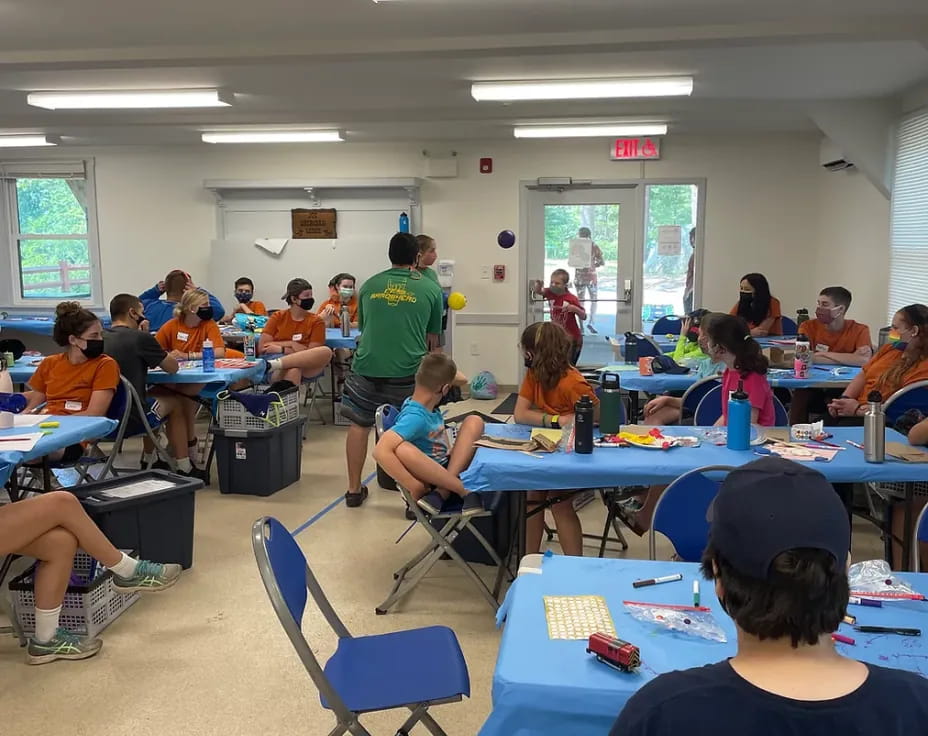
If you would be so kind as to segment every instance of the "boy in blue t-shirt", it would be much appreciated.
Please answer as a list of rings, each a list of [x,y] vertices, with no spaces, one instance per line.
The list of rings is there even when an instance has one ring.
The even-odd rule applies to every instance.
[[[480,497],[464,488],[459,476],[468,467],[475,453],[475,443],[483,433],[484,425],[481,418],[471,415],[459,427],[457,438],[451,446],[442,414],[437,405],[453,385],[457,372],[456,364],[443,353],[430,353],[423,357],[416,374],[414,394],[406,399],[392,428],[384,433],[375,447],[374,458],[387,473],[408,490],[419,506],[431,514],[439,513],[452,493],[461,497],[464,515],[472,515],[483,510]]]

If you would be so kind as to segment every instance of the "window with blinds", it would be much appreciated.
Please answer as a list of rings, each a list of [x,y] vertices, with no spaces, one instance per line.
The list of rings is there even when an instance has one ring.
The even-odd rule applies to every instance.
[[[928,108],[904,117],[897,131],[891,211],[891,262],[888,312],[890,318],[902,306],[915,303],[928,303]]]

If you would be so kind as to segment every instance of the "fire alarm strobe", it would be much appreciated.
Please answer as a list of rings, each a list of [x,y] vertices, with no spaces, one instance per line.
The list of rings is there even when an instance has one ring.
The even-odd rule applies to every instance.
[[[506,269],[506,265],[494,265],[493,270],[493,275],[494,281],[500,282],[505,280]]]
[[[493,169],[493,162],[492,158],[485,157],[480,159],[479,166],[480,164],[480,173],[487,174],[492,173]]]

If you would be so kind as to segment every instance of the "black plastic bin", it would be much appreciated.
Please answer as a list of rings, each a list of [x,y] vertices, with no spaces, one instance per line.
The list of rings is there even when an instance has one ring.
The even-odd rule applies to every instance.
[[[195,507],[195,492],[204,486],[202,481],[184,477],[159,470],[149,470],[82,485],[72,490],[88,513],[116,548],[137,550],[139,558],[164,563],[177,563],[189,569],[193,562]],[[126,498],[108,496],[106,492],[144,481],[171,482],[171,487]]]
[[[513,492],[481,492],[484,508],[493,512],[492,516],[483,516],[472,519],[470,523],[481,533],[504,561],[509,548],[517,506],[517,494]],[[452,543],[452,547],[468,562],[490,565],[496,565],[483,547],[468,530],[463,530]],[[439,530],[443,527],[447,519],[432,519],[432,525]]]
[[[221,493],[269,496],[297,481],[301,474],[303,429],[306,418],[301,417],[296,420],[262,430],[227,430],[216,427],[209,429],[213,433],[220,488]]]

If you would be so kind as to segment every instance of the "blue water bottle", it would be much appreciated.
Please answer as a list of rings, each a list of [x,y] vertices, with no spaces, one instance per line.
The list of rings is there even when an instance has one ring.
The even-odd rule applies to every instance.
[[[737,391],[732,393],[729,399],[728,406],[727,447],[733,450],[748,450],[750,446],[751,414],[751,406],[748,396],[743,387],[743,381],[739,380]]]
[[[213,344],[211,340],[207,339],[203,341],[202,350],[202,371],[209,373],[215,371],[215,353]]]
[[[399,218],[399,232],[405,233],[409,233],[410,229],[409,218],[406,212],[402,212]]]

